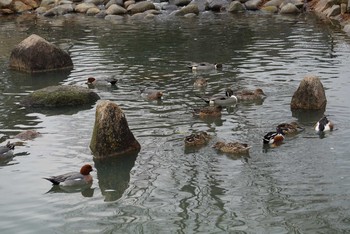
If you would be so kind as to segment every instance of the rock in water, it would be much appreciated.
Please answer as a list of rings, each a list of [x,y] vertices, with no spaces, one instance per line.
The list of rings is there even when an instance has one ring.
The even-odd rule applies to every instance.
[[[68,53],[37,35],[33,34],[21,42],[12,50],[9,63],[9,67],[12,69],[30,73],[34,73],[66,69],[73,69],[73,63]]]
[[[96,108],[96,112],[95,123],[93,131],[92,138],[90,144],[90,148],[96,159],[100,159],[128,154],[138,153],[140,151],[141,147],[139,143],[134,136],[130,130],[125,116],[123,112],[118,105],[108,100],[104,100],[99,103]]]
[[[51,86],[41,89],[35,91],[28,95],[21,101],[21,105],[28,107],[48,107],[52,108],[65,107],[81,106],[86,105],[93,104],[101,98],[94,92],[87,88],[78,86],[62,85],[56,86]]]
[[[291,109],[293,110],[297,109],[310,110],[318,110],[325,109],[327,101],[324,88],[319,78],[315,76],[307,76],[301,81],[299,86],[295,93],[294,94],[291,101]]]

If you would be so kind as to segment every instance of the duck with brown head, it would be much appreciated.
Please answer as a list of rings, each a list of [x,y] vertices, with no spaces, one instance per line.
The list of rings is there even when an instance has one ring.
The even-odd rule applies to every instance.
[[[71,172],[60,175],[48,177],[43,178],[49,181],[54,185],[67,186],[82,186],[91,185],[93,181],[93,177],[89,173],[94,170],[90,164],[85,164],[85,165],[81,167],[80,172]]]

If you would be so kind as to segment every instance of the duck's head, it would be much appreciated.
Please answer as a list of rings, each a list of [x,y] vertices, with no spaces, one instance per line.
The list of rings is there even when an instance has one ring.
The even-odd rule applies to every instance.
[[[6,145],[7,148],[11,150],[14,150],[15,146],[16,145],[12,143],[11,144],[9,140]]]
[[[223,65],[219,63],[215,63],[214,65],[215,69],[222,69],[223,67]]]
[[[86,84],[91,85],[91,84],[95,84],[96,83],[96,79],[93,77],[89,77],[87,80]]]
[[[232,89],[228,88],[229,89],[226,89],[225,93],[227,97],[231,97],[234,93]]]
[[[93,172],[93,169],[91,165],[89,164],[85,164],[85,165],[81,167],[80,172],[82,175],[89,175],[92,170]]]
[[[256,96],[257,95],[266,96],[262,89],[261,88],[257,88],[255,91]]]

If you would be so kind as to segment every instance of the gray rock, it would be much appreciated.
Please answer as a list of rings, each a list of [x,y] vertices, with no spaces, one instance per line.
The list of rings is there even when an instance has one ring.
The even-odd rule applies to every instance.
[[[75,10],[74,9],[72,4],[63,4],[65,5],[60,5],[50,9],[46,11],[43,15],[46,17],[61,15],[65,15],[66,14],[71,13]]]
[[[132,14],[140,13],[144,12],[148,10],[155,9],[155,5],[151,2],[147,1],[142,1],[131,5],[127,7],[127,11],[131,13]]]
[[[207,0],[207,9],[210,10],[218,12],[225,10],[229,5],[230,3],[226,0]]]
[[[349,34],[350,32],[350,24],[346,24],[343,28],[343,31]]]
[[[299,86],[295,93],[293,94],[291,102],[291,109],[318,110],[325,109],[327,101],[324,88],[319,78],[315,76],[307,76],[301,81]]]
[[[190,0],[175,0],[173,4],[180,7],[183,6],[189,5],[188,4],[192,1]]]
[[[197,6],[200,12],[204,12],[206,9],[208,4],[207,1],[199,0],[193,0],[189,3],[192,4],[198,5]]]
[[[124,8],[116,4],[112,4],[106,11],[107,14],[110,15],[120,15],[128,13],[126,12],[128,11]]]
[[[64,69],[73,69],[73,63],[68,53],[37,35],[33,34],[20,43],[12,50],[9,63],[9,68],[30,73],[43,72]]]
[[[271,0],[267,2],[262,6],[265,7],[271,6],[280,7],[280,5],[285,1],[283,0]]]
[[[235,1],[231,2],[227,9],[227,11],[232,13],[243,12],[246,10],[244,5],[240,2],[238,1]]]
[[[199,14],[199,10],[197,5],[193,4],[190,4],[178,10],[175,14],[177,16],[183,16],[190,13],[193,13],[197,15]]]
[[[101,159],[139,152],[141,148],[140,144],[135,138],[129,128],[128,123],[125,116],[123,112],[118,105],[110,101],[104,100],[97,104],[96,110],[96,115],[94,127],[92,137],[90,144],[90,148],[92,152],[96,159]]]
[[[11,5],[12,1],[13,0],[0,0],[0,8],[7,8]]]
[[[79,106],[93,104],[100,98],[96,93],[87,88],[78,86],[58,85],[60,86],[50,86],[33,92],[27,96],[22,100],[21,105],[28,107],[48,107],[52,108],[72,106]]]
[[[280,10],[280,14],[296,14],[300,13],[300,11],[295,5],[291,3],[287,3],[287,4],[283,6]]]
[[[96,8],[96,5],[92,3],[80,3],[82,4],[78,4],[75,8],[75,11],[79,13],[86,13],[88,9],[92,8]]]
[[[341,13],[341,9],[339,5],[333,5],[332,7],[324,11],[324,13],[325,13],[327,17],[333,17],[339,15]]]
[[[86,15],[93,16],[97,14],[101,11],[99,8],[95,7],[96,8],[89,8],[86,13]]]
[[[260,5],[261,5],[262,1],[263,0],[247,0],[249,1],[245,2],[245,6],[247,10],[258,10]]]

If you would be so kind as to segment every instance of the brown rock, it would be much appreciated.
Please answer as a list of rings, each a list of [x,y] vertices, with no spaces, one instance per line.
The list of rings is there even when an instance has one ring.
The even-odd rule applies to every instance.
[[[294,94],[291,101],[291,109],[317,110],[325,109],[327,101],[326,99],[325,92],[324,88],[319,78],[315,76],[307,76],[301,81],[299,86],[295,93]]]
[[[128,154],[137,153],[139,152],[141,147],[130,130],[127,121],[123,112],[118,105],[110,101],[105,100],[99,103],[96,108],[96,114],[94,127],[92,137],[90,144],[90,148],[96,158],[100,159]]]
[[[69,69],[73,68],[73,63],[68,53],[37,35],[33,34],[21,42],[13,49],[10,57],[9,66],[12,69],[32,73],[42,72],[56,70],[65,69]]]

